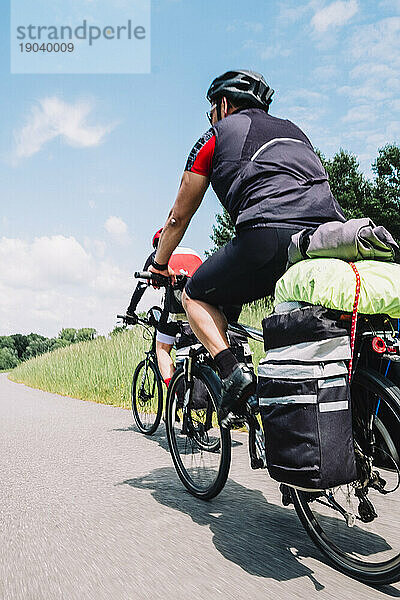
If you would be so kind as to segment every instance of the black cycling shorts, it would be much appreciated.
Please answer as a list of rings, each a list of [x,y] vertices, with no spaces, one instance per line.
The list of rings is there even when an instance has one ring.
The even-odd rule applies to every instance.
[[[287,261],[287,251],[292,235],[302,228],[296,228],[261,227],[259,228],[247,229],[239,231],[236,237],[206,260],[196,271],[187,284],[185,289],[188,296],[193,299],[201,300],[215,306],[234,305],[244,304],[273,294],[276,282],[285,272]]]

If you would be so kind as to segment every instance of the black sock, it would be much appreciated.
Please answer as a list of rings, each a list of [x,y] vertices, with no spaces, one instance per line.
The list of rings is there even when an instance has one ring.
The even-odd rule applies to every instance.
[[[234,369],[238,362],[236,358],[233,354],[230,349],[225,349],[216,355],[214,358],[215,363],[222,379],[224,379],[230,375]]]

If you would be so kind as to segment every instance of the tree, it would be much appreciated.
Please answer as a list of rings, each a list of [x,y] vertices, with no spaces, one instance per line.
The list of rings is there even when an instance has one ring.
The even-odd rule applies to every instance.
[[[210,237],[215,246],[205,253],[208,257],[212,254],[227,243],[234,237],[235,233],[235,228],[230,216],[224,207],[223,212],[219,214],[216,214],[217,225],[213,225],[213,232]]]
[[[19,334],[14,334],[10,336],[13,339],[15,348],[19,359],[22,360],[29,342],[28,339],[29,338],[25,335]]]
[[[331,191],[343,210],[347,219],[369,216],[366,211],[371,204],[373,195],[371,184],[360,171],[359,163],[356,156],[342,149],[332,157],[329,161],[317,150],[319,156],[324,167],[328,174]]]
[[[32,358],[50,351],[52,348],[52,339],[42,338],[44,339],[40,339],[32,340],[27,347],[24,356],[25,360]],[[38,336],[41,337],[43,336]]]
[[[0,350],[0,370],[5,370],[12,369],[18,365],[19,361],[15,350],[13,350],[8,347],[2,347]]]
[[[9,349],[14,351],[15,349],[15,344],[13,338],[10,336],[0,336],[0,348],[9,348]]]
[[[61,340],[62,339],[69,341],[70,343],[74,343],[76,340],[76,336],[77,332],[76,329],[72,328],[64,328],[59,332],[58,336]]]
[[[115,336],[126,332],[127,331],[126,327],[122,326],[115,326],[114,328],[109,334],[110,337],[114,337]]]
[[[49,351],[57,350],[57,349],[66,347],[72,345],[70,344],[72,343],[65,339],[59,338],[55,338],[51,340],[51,344],[49,346]]]
[[[86,341],[90,341],[96,338],[97,333],[96,329],[92,328],[82,328],[76,331],[76,340],[77,342]]]
[[[377,158],[372,165],[372,169],[375,175],[374,187],[374,197],[375,201],[372,210],[374,216],[370,215],[376,223],[384,225],[393,235],[399,243],[400,241],[400,147],[394,144],[388,144],[379,149]]]

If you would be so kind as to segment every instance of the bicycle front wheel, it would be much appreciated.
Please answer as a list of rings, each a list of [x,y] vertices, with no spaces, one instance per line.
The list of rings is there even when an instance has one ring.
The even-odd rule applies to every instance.
[[[218,378],[209,367],[193,367],[194,378],[191,384],[187,383],[183,369],[177,370],[169,385],[166,404],[166,426],[169,445],[174,465],[179,477],[184,485],[193,496],[207,501],[220,493],[226,482],[229,472],[231,457],[231,442],[230,431],[219,427],[217,420],[218,386]],[[201,399],[195,392],[200,386],[202,390]]]
[[[328,490],[318,495],[300,491],[292,488],[292,496],[297,513],[305,529],[319,548],[338,569],[350,576],[369,584],[388,584],[400,580],[400,546],[399,525],[400,503],[400,390],[384,377],[370,370],[361,369],[355,372],[351,390],[353,417],[353,430],[359,479],[353,483]]]
[[[141,433],[148,435],[152,435],[157,429],[161,419],[163,404],[163,392],[161,379],[155,366],[152,361],[146,359],[140,362],[137,366],[134,373],[131,390],[132,412],[133,417],[136,424]]]

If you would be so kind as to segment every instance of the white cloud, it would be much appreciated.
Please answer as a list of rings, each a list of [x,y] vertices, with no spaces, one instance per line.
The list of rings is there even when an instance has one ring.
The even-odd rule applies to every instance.
[[[104,227],[107,232],[112,238],[116,242],[122,245],[126,245],[130,240],[128,232],[128,227],[126,223],[119,217],[115,216],[111,216],[105,221]]]
[[[386,121],[384,124],[380,119],[373,122],[368,122],[364,124],[355,123],[353,128],[349,122],[349,127],[342,133],[343,143],[345,145],[358,143],[362,151],[358,154],[361,167],[368,176],[372,176],[371,165],[372,161],[376,159],[378,149],[388,143],[398,142],[400,135],[400,120]]]
[[[316,11],[320,6],[320,0],[311,0],[305,3],[296,2],[291,5],[287,0],[283,1],[285,2],[280,3],[280,8],[279,12],[278,17],[279,22],[286,25],[291,24],[303,18],[308,12],[312,10]]]
[[[311,23],[317,33],[325,33],[329,28],[343,26],[358,12],[358,0],[338,0],[319,10],[315,13],[311,21]]]
[[[313,77],[318,80],[335,80],[338,74],[338,70],[336,66],[334,65],[322,65],[324,66],[317,67],[313,72]]]
[[[72,237],[59,236],[35,238],[33,242],[3,237],[0,242],[1,281],[5,284],[9,285],[16,289],[30,288],[40,290],[52,285],[80,285],[88,276],[91,266],[91,258],[81,245]]]
[[[400,34],[400,17],[390,17],[379,21],[373,24],[364,26],[357,29],[350,42],[350,52],[354,61],[370,61],[371,59],[375,62],[388,63],[392,67],[400,66],[399,38]]]
[[[391,77],[395,77],[398,75],[398,71],[386,64],[378,63],[373,63],[369,62],[356,65],[350,72],[350,76],[353,78],[359,78],[372,77],[381,79],[385,79]]]
[[[89,147],[96,146],[101,143],[105,135],[112,129],[114,125],[90,125],[86,122],[93,108],[89,102],[78,102],[74,104],[70,104],[57,97],[46,97],[33,106],[26,120],[25,125],[14,133],[15,142],[14,157],[18,159],[30,157],[40,151],[45,144],[59,137],[69,145],[77,147]]]
[[[379,88],[374,80],[368,80],[359,85],[338,87],[338,93],[345,95],[356,100],[363,99],[371,102],[382,101],[392,97],[393,95],[393,90],[389,87],[383,86]]]
[[[107,247],[106,243],[102,240],[94,239],[88,237],[84,237],[84,247],[87,252],[91,253],[95,256],[99,258],[103,258],[105,256]]]
[[[291,54],[291,50],[286,46],[282,46],[282,44],[269,45],[263,42],[257,42],[253,40],[247,40],[243,45],[243,49],[252,49],[256,51],[258,55],[261,60],[270,60],[279,56],[287,57]]]
[[[382,8],[386,8],[392,11],[400,11],[400,0],[381,0],[380,4],[379,2],[379,7]]]
[[[327,102],[327,98],[324,94],[301,88],[285,94],[279,103],[279,107],[282,118],[287,118],[303,129],[306,135],[310,136],[313,143],[322,136],[325,139],[324,146],[332,140],[332,135],[321,123],[322,119],[326,112]]]
[[[0,237],[0,260],[2,267],[0,271],[0,334],[9,334],[17,332],[27,333],[34,331],[51,336],[56,335],[62,327],[76,327],[91,326],[103,333],[110,331],[115,324],[115,314],[125,310],[135,285],[130,272],[121,268],[109,258],[94,254],[88,249],[96,247],[96,241],[85,243],[86,249],[75,237],[53,236],[45,236],[31,240]],[[146,293],[141,307],[145,309],[155,301],[154,294]]]
[[[363,105],[357,106],[352,107],[342,119],[343,122],[348,123],[367,121],[370,122],[374,122],[376,118],[376,112],[373,105]]]

